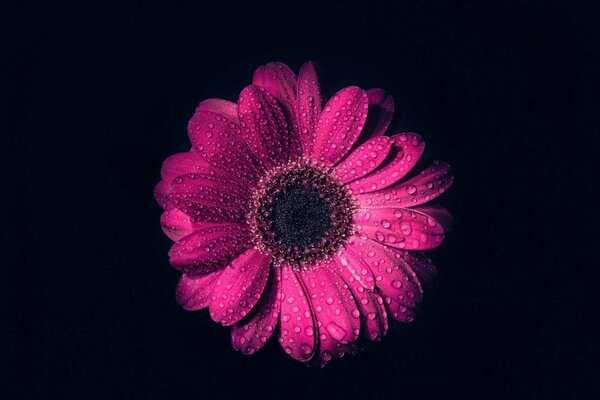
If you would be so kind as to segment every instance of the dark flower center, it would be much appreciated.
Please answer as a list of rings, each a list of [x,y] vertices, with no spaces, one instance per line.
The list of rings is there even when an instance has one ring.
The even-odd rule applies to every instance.
[[[320,194],[316,189],[296,184],[293,184],[274,196],[270,217],[275,238],[288,246],[295,246],[304,247],[317,244],[324,238],[331,226],[331,206]]]
[[[326,261],[345,244],[352,232],[353,201],[346,187],[338,182],[330,170],[313,164],[309,160],[302,159],[271,170],[263,178],[254,193],[250,212],[247,217],[257,249],[271,254],[276,264],[286,263],[296,267],[307,267],[321,260]]]

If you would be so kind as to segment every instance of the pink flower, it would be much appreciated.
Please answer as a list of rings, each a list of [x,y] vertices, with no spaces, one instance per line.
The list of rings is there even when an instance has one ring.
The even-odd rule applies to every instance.
[[[385,136],[394,108],[393,98],[381,89],[363,90],[354,86],[341,89],[323,106],[315,67],[309,62],[302,66],[298,78],[286,64],[272,63],[257,68],[251,85],[241,91],[237,104],[216,98],[201,102],[188,125],[191,151],[170,156],[164,163],[154,195],[164,211],[160,222],[166,235],[175,242],[169,253],[171,265],[182,273],[177,289],[177,300],[187,311],[208,308],[213,320],[231,328],[232,346],[246,355],[259,351],[274,333],[285,352],[298,361],[321,363],[355,352],[360,333],[370,340],[381,340],[388,330],[388,318],[406,323],[411,322],[423,294],[422,284],[429,283],[435,274],[435,266],[422,251],[439,246],[452,216],[443,208],[426,204],[446,191],[453,181],[449,165],[439,160],[409,177],[425,146],[418,134],[404,133]]]

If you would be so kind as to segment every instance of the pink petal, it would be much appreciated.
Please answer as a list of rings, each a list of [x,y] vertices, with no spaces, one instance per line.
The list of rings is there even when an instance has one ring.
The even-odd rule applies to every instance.
[[[387,321],[387,317],[381,296],[364,287],[361,280],[357,280],[355,275],[341,262],[342,258],[341,255],[334,264],[336,272],[346,283],[350,289],[355,300],[358,306],[362,321],[366,329],[364,333],[371,340],[381,340],[387,331],[388,326]]]
[[[350,183],[350,187],[354,192],[359,194],[371,192],[390,186],[404,177],[411,171],[420,158],[425,146],[419,135],[412,133],[404,133],[398,135],[392,136],[394,143],[390,154],[395,154],[392,160],[365,177]]]
[[[364,126],[366,120],[368,108],[368,98],[366,92],[357,87],[352,86],[343,89],[338,92],[330,99],[320,115],[317,125],[314,149],[314,156],[317,160],[322,162],[327,165],[334,165],[348,153],[357,139]]]
[[[421,252],[406,251],[401,254],[401,256],[405,263],[409,265],[411,269],[415,272],[418,277],[420,281],[427,285],[431,285],[434,279],[437,274],[436,268],[431,259]]]
[[[452,183],[453,179],[450,166],[446,163],[442,161],[434,161],[429,167],[413,178],[399,184],[376,192],[360,194],[356,195],[360,208],[381,208],[396,207],[403,208],[420,205],[436,198],[445,192]]]
[[[190,216],[192,222],[201,221],[213,222],[234,221],[242,221],[245,217],[249,194],[248,188],[242,184],[238,184],[225,173],[219,173],[212,171],[208,173],[191,173],[179,176],[171,180],[163,180],[155,187],[155,197],[158,203],[166,210],[177,208]]]
[[[448,232],[452,231],[453,223],[453,218],[451,214],[443,207],[439,205],[431,204],[427,204],[429,205],[410,208],[413,210],[419,212],[428,216],[434,219],[441,225],[444,230]]]
[[[160,219],[160,224],[163,231],[168,237],[174,241],[177,241],[192,233],[193,229],[193,223],[188,215],[177,209],[174,209],[163,212]]]
[[[225,326],[231,325],[239,321],[251,311],[260,298],[267,281],[271,267],[270,258],[267,254],[262,254],[254,249],[249,249],[231,262],[231,264],[225,268],[220,276],[216,281],[209,308],[211,318]]]
[[[273,167],[288,160],[291,145],[288,127],[284,113],[273,97],[263,88],[255,85],[251,85],[245,88],[240,94],[238,102],[238,114],[247,145],[255,158],[262,166]]]
[[[384,135],[392,119],[394,112],[394,101],[392,96],[388,94],[385,90],[377,88],[373,88],[366,91],[368,96],[369,104],[368,115],[363,134],[368,134],[368,137],[376,137]]]
[[[255,314],[251,314],[251,318],[247,321],[242,320],[232,328],[232,344],[235,349],[245,354],[252,354],[262,348],[272,335],[276,328],[279,316],[281,304],[281,272],[280,268],[274,268],[274,275],[268,296],[265,296],[262,301],[256,305],[255,310],[259,309]]]
[[[313,148],[316,136],[316,130],[317,122],[321,112],[322,102],[318,78],[314,63],[308,62],[301,67],[298,78],[297,97],[297,111],[300,137],[302,142],[303,152],[304,156],[313,154]]]
[[[290,151],[289,158],[296,158],[301,155],[302,150],[296,113],[297,107],[296,95],[297,81],[296,76],[292,70],[285,64],[278,62],[273,62],[259,67],[255,72],[253,78],[253,84],[263,88],[279,102],[286,117],[289,129]]]
[[[444,229],[435,219],[413,209],[391,208],[375,208],[371,209],[358,209],[354,216],[358,236],[377,241],[388,246],[410,250],[425,250],[434,248],[440,245],[444,238]]]
[[[310,360],[313,356],[315,352],[317,344],[317,335],[315,323],[306,290],[301,280],[299,280],[296,272],[290,266],[284,265],[281,273],[282,283],[281,306],[280,322],[281,326],[279,337],[279,341],[284,351],[296,360],[305,362]]]
[[[249,237],[246,226],[234,223],[212,224],[202,224],[201,222],[195,232],[185,237],[180,241],[174,244],[169,251],[170,262],[173,267],[184,272],[207,273],[214,271],[224,266],[236,256],[249,247],[250,243]]]
[[[361,255],[370,266],[375,277],[376,285],[385,301],[389,305],[388,296],[406,307],[415,307],[422,297],[422,289],[416,276],[411,276],[411,274],[406,272],[404,267],[392,251],[388,250],[384,246],[369,240],[356,240],[347,245]]]
[[[247,146],[241,139],[241,130],[236,118],[235,120],[228,117],[232,111],[228,105],[227,113],[219,113],[205,110],[217,107],[213,101],[207,105],[200,104],[188,125],[188,133],[192,146],[192,151],[213,167],[229,172],[241,180],[255,181],[257,175],[256,168],[249,156]]]
[[[385,297],[384,302],[389,310],[389,314],[394,320],[406,323],[411,323],[414,319],[415,313],[414,309],[406,306],[400,301],[396,298],[392,296],[387,296],[389,297]]]
[[[361,284],[365,288],[373,291],[375,283],[374,277],[367,262],[359,255],[358,255],[350,248],[346,248],[344,252],[338,257],[338,266],[345,268],[352,275],[354,280]]]
[[[330,265],[322,263],[315,269],[309,269],[302,272],[301,278],[306,287],[317,322],[319,334],[319,355],[322,360],[327,361],[333,358],[341,357],[345,351],[343,344],[348,344],[356,341],[360,332],[360,312],[348,287],[341,278],[330,269]]]
[[[393,141],[387,137],[378,137],[369,140],[355,150],[342,162],[335,167],[336,174],[341,182],[344,183],[355,180],[364,176],[371,172],[381,164],[387,156],[391,148]]]
[[[207,111],[221,115],[224,117],[239,125],[237,108],[237,104],[223,99],[213,98],[215,99],[208,99],[201,102],[197,107],[195,111],[197,112],[202,111]]]
[[[184,309],[192,311],[199,310],[208,307],[216,281],[223,271],[220,270],[215,272],[203,275],[194,275],[182,274],[178,283],[176,290],[176,300]]]

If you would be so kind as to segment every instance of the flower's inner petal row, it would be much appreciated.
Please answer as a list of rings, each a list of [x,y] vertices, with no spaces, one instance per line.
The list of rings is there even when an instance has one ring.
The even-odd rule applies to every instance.
[[[288,265],[283,265],[281,269],[282,286],[279,341],[284,351],[296,360],[305,362],[310,360],[313,356],[316,350],[317,344],[317,332],[313,315],[310,305],[306,290],[292,267]]]
[[[312,62],[307,62],[301,68],[299,73],[297,91],[297,112],[300,138],[302,142],[303,152],[304,156],[309,156],[313,154],[313,148],[316,137],[316,129],[322,106],[322,101],[318,77],[315,67]]]
[[[233,122],[238,125],[239,125],[237,108],[237,104],[223,99],[214,98],[202,101],[197,107],[195,111],[197,112],[204,111],[215,113],[220,115]]]
[[[387,317],[383,300],[380,296],[364,286],[362,277],[357,279],[356,275],[344,263],[344,255],[341,255],[335,264],[337,274],[346,282],[352,293],[359,308],[365,336],[371,340],[381,340],[388,330]]]
[[[259,300],[268,279],[270,268],[270,258],[253,249],[249,249],[233,260],[231,264],[225,268],[215,284],[211,299],[209,310],[213,320],[225,326],[231,325],[239,321],[250,312]]]
[[[232,223],[214,224],[198,224],[197,230],[173,245],[169,252],[170,263],[175,268],[183,272],[206,273],[212,272],[223,267],[239,254],[250,246],[250,242],[247,228],[243,225]]]
[[[351,244],[354,251],[362,255],[369,264],[375,277],[376,285],[382,296],[393,318],[397,320],[405,321],[412,320],[414,315],[411,310],[422,299],[422,289],[418,283],[416,276],[410,276],[400,264],[398,260],[391,252],[386,251],[385,247],[369,240],[357,240]]]
[[[349,182],[365,176],[377,168],[386,158],[392,146],[393,140],[387,137],[378,137],[369,140],[360,146],[355,150],[342,162],[335,167],[335,172],[341,183]]]
[[[190,216],[177,209],[172,209],[164,212],[163,213],[160,218],[160,224],[163,231],[172,241],[177,241],[192,233],[194,229],[194,223],[191,222]]]
[[[257,170],[248,153],[248,149],[242,139],[242,132],[237,122],[229,118],[230,109],[226,115],[204,110],[208,107],[202,107],[201,103],[188,125],[188,132],[192,147],[191,151],[199,156],[215,168],[229,172],[238,179],[250,183],[257,179]]]
[[[194,275],[182,274],[178,283],[176,290],[176,300],[184,309],[192,311],[199,310],[208,307],[211,299],[215,284],[222,272],[221,270],[215,272],[203,275]]]
[[[343,345],[355,342],[360,332],[360,313],[351,292],[348,287],[340,277],[329,268],[332,263],[328,264],[322,263],[314,268],[308,269],[301,272],[301,278],[305,284],[316,319],[319,335],[319,356],[322,361],[326,362],[343,356],[346,350]]]
[[[253,84],[263,88],[278,101],[286,118],[289,129],[289,139],[290,143],[289,150],[289,156],[292,160],[302,155],[302,148],[299,135],[299,130],[296,113],[297,108],[296,93],[297,81],[296,76],[292,70],[285,64],[277,62],[273,62],[259,67],[255,72],[253,78]]]
[[[264,88],[254,85],[250,85],[241,92],[238,102],[238,108],[240,124],[245,134],[245,140],[253,156],[263,168],[269,169],[288,161],[292,144],[285,116],[281,108],[273,97]]]
[[[451,186],[453,179],[450,166],[446,163],[442,161],[434,161],[432,164],[415,177],[399,184],[376,192],[355,195],[361,208],[403,208],[415,206],[428,202],[441,195]]]
[[[366,121],[368,109],[368,98],[366,92],[357,87],[348,87],[341,90],[330,99],[322,111],[318,121],[316,132],[316,137],[313,154],[316,159],[326,165],[334,165],[348,153],[353,146],[361,132]]]
[[[435,248],[440,245],[444,238],[444,231],[442,227],[434,218],[412,209],[389,208],[358,209],[354,216],[356,232],[362,238],[367,238],[395,248],[411,250],[423,250]]]
[[[252,354],[262,348],[272,335],[276,328],[278,322],[281,305],[281,268],[273,268],[273,277],[269,291],[263,294],[263,298],[255,307],[253,313],[248,316],[248,320],[243,320],[237,323],[232,329],[232,344],[235,349],[245,354]]]
[[[354,181],[350,183],[350,187],[354,193],[359,194],[371,192],[385,188],[397,182],[412,170],[422,155],[425,145],[420,136],[413,133],[403,133],[392,137],[393,141],[393,147],[390,154],[394,154],[390,162],[384,164],[373,172],[365,177]]]
[[[394,102],[393,97],[384,90],[379,88],[373,88],[366,91],[369,102],[368,116],[363,131],[363,135],[367,135],[366,138],[376,137],[384,135],[392,120],[394,112]]]

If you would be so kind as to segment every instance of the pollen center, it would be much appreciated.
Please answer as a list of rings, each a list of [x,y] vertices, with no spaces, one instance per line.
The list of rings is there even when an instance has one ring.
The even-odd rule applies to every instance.
[[[266,174],[253,194],[251,210],[247,217],[257,249],[271,254],[276,264],[286,263],[296,267],[308,267],[318,261],[328,261],[346,242],[352,231],[353,200],[347,188],[338,182],[331,170],[302,159],[276,168]]]

